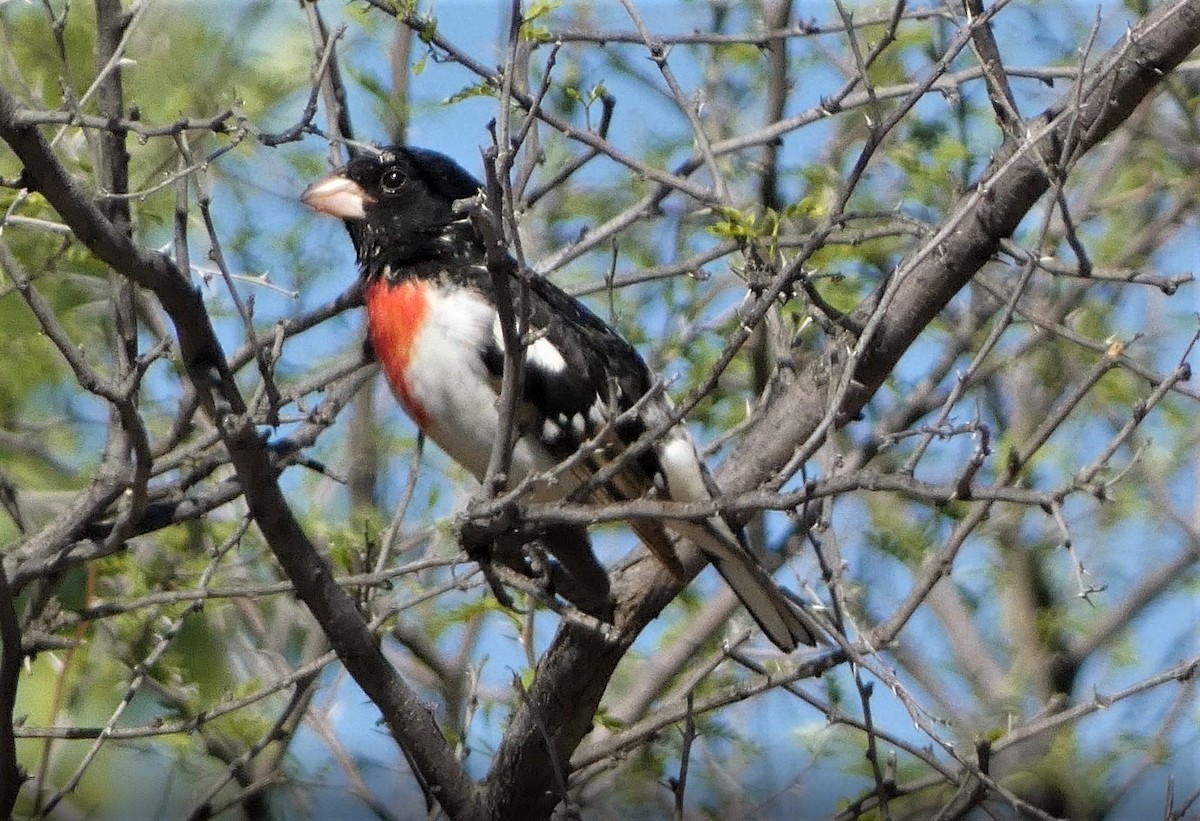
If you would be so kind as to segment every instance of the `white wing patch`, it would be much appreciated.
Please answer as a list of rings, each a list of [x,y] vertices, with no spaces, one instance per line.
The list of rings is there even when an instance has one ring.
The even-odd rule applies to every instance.
[[[526,347],[525,356],[526,364],[555,375],[560,374],[567,369],[567,364],[563,356],[551,341],[544,336],[536,339]],[[493,339],[496,346],[502,351],[506,350],[504,342],[503,331],[499,315],[496,315],[492,328]]]
[[[563,373],[567,368],[567,363],[557,348],[545,336],[537,339],[526,348],[526,359],[527,363],[553,374]]]

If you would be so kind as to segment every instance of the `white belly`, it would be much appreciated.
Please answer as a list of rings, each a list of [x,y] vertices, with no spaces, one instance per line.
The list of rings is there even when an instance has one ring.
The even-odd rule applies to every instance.
[[[453,459],[467,469],[480,481],[485,476],[493,445],[499,434],[498,396],[481,354],[494,339],[496,311],[476,292],[464,288],[451,291],[430,291],[424,324],[412,345],[406,381],[408,395],[424,410],[426,434]],[[523,437],[514,444],[509,479],[510,486],[532,473],[546,471],[557,462],[535,439]],[[557,492],[537,495],[562,496],[568,489],[560,487]]]

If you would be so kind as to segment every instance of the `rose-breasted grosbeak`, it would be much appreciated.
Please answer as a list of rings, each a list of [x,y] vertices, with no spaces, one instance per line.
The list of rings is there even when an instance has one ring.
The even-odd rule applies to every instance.
[[[305,190],[301,200],[315,210],[345,219],[357,252],[372,345],[396,397],[425,434],[479,479],[483,479],[500,425],[499,396],[505,358],[503,334],[482,239],[469,219],[454,211],[454,201],[476,196],[482,185],[448,157],[432,151],[397,146],[374,156],[362,156]],[[552,481],[535,483],[532,498],[544,501],[567,499],[641,434],[667,426],[672,409],[668,397],[653,390],[651,374],[638,353],[595,314],[544,278],[530,273],[522,280],[511,276],[511,302],[526,334],[520,397],[514,417],[509,485],[553,469],[589,442],[587,456]],[[747,550],[743,536],[718,515],[703,521],[671,521],[665,526],[701,547],[773,643],[786,651],[818,641],[809,616],[788,600]],[[686,426],[669,425],[653,446],[631,460],[607,482],[585,492],[591,501],[633,500],[649,493],[678,501],[711,500],[711,481]],[[591,553],[583,528],[563,526],[541,531],[539,537],[565,569],[563,593],[589,611],[611,614],[607,575]],[[664,564],[678,573],[680,565],[661,523],[641,520],[629,523]]]

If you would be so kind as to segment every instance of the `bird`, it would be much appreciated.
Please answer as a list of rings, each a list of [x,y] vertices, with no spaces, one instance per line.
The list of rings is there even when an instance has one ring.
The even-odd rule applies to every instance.
[[[444,153],[410,146],[396,146],[354,155],[347,164],[308,186],[299,199],[317,212],[344,220],[354,246],[363,290],[369,342],[396,399],[426,437],[482,482],[502,420],[499,400],[505,360],[505,336],[484,235],[456,203],[480,195],[482,183]],[[520,391],[513,414],[508,486],[547,473],[575,457],[554,481],[530,482],[532,501],[579,500],[600,503],[652,497],[680,502],[712,502],[715,486],[685,422],[673,419],[673,406],[636,349],[590,309],[543,276],[520,269],[504,249],[510,302],[523,319]],[[750,552],[742,529],[719,514],[698,521],[637,519],[628,523],[657,558],[682,581],[682,568],[667,531],[694,542],[713,564],[772,643],[785,652],[821,642],[813,615],[788,597]],[[559,580],[584,611],[610,621],[612,612],[607,573],[591,552],[586,529],[576,524],[543,527],[538,537],[559,562]],[[652,445],[630,458],[604,482],[588,481],[648,431],[662,430]]]

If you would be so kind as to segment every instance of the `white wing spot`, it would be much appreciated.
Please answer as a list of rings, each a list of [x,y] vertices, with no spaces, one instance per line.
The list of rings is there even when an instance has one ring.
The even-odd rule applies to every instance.
[[[595,427],[599,428],[605,425],[608,419],[607,407],[598,396],[596,400],[588,410],[588,418]]]
[[[567,368],[567,364],[563,356],[550,340],[543,336],[536,339],[527,346],[525,354],[526,364],[555,375],[564,372]],[[493,323],[492,332],[494,343],[502,351],[506,350],[500,317],[498,313]]]
[[[567,367],[567,363],[557,348],[545,336],[535,340],[526,350],[526,356],[527,362],[545,371],[555,374],[563,373]]]

